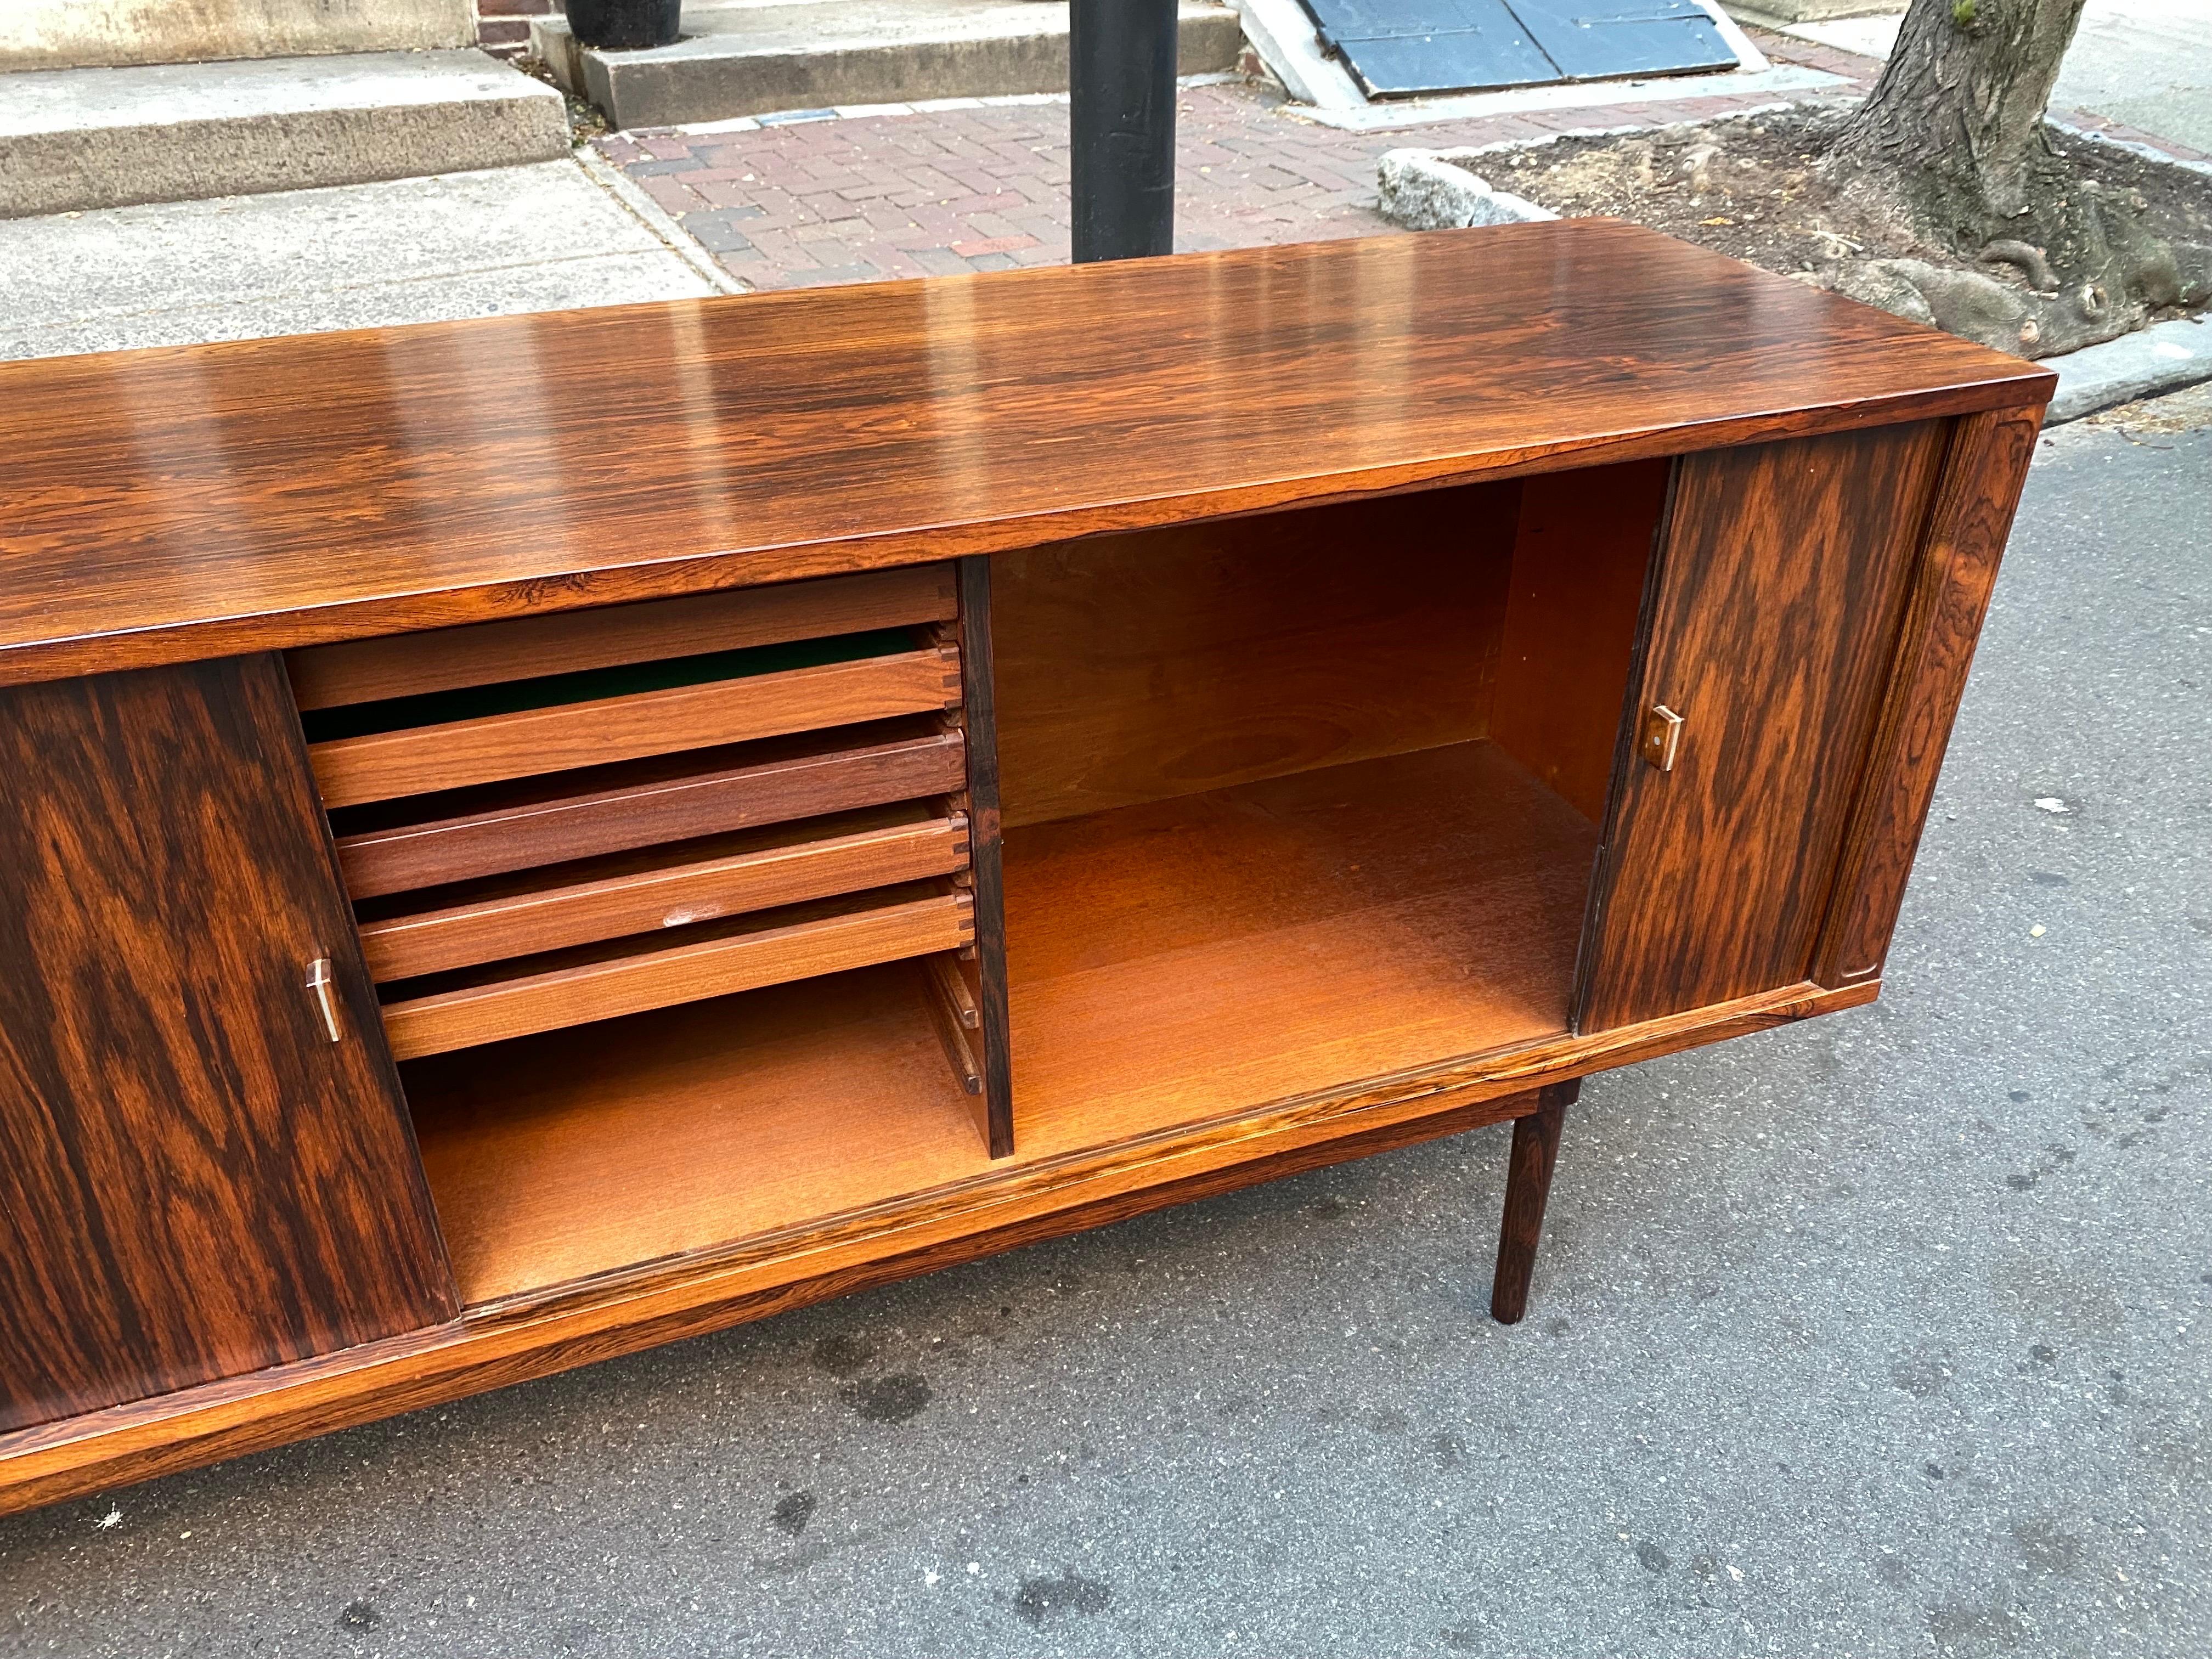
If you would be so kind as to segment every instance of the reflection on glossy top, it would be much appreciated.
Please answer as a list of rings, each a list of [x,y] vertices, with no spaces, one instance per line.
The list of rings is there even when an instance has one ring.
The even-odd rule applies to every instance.
[[[1557,461],[1670,453],[1749,438],[2046,400],[2050,374],[1637,228],[1589,220],[1265,248],[1163,259],[0,364],[0,682],[212,655],[975,551]]]

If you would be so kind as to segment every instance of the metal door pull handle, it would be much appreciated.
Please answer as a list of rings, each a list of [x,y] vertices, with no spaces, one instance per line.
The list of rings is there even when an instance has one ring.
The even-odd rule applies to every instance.
[[[309,964],[306,983],[314,997],[330,1040],[333,1042],[342,1042],[343,1033],[339,1020],[331,959],[318,957]]]
[[[1645,713],[1639,747],[1644,760],[1664,773],[1674,768],[1684,724],[1682,716],[1663,705],[1656,705]]]

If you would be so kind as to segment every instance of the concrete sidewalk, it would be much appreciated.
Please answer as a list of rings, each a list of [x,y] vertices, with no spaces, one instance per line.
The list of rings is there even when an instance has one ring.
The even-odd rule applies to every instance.
[[[489,1659],[764,1656],[2201,1656],[2212,1620],[2212,579],[2201,550],[2212,502],[2212,393],[2052,434],[2039,451],[1879,1005],[1594,1080],[1569,1121],[1531,1319],[1509,1330],[1484,1315],[1507,1137],[1495,1127],[1032,1249],[682,1346],[0,1523],[0,1650],[70,1656],[424,1655]]]
[[[757,289],[802,287],[1065,262],[1069,256],[1067,105],[1064,96],[945,101],[917,107],[608,137],[598,145],[734,276]],[[1695,79],[1684,79],[1678,98],[1616,106],[1528,111],[1387,131],[1347,131],[1309,121],[1279,95],[1241,81],[1182,86],[1177,101],[1176,249],[1185,251],[1396,232],[1376,210],[1376,163],[1386,150],[1409,143],[1437,147],[1540,141],[1562,133],[1705,119],[1775,105],[1771,95],[1698,96]],[[1786,43],[1802,62],[1838,70],[1839,80],[1814,96],[1852,95],[1880,64],[1806,42]]]
[[[0,357],[83,351],[774,288],[991,269],[1067,258],[1066,99],[1043,94],[814,121],[746,121],[732,129],[616,137],[574,159],[431,178],[9,220],[0,238]],[[1279,100],[1239,81],[1182,88],[1178,243],[1186,249],[1391,232],[1375,209],[1375,160],[1407,135],[1345,132],[1305,122]],[[1419,143],[1526,141],[1598,122],[1691,120],[1757,106],[1759,98],[1689,97],[1611,110],[1534,112],[1419,128]],[[1802,57],[1869,69],[1869,61],[1797,42]]]
[[[0,358],[33,356],[702,295],[732,285],[709,277],[696,246],[666,240],[573,159],[438,177],[20,219],[0,223]]]
[[[793,288],[1065,262],[1069,248],[1066,100],[1042,97],[961,100],[609,136],[597,145],[733,276],[753,288]],[[1388,131],[1345,131],[1312,122],[1278,94],[1244,82],[1184,85],[1178,93],[1176,246],[1181,252],[1395,231],[1376,210],[1376,165],[1384,152],[1403,145],[1439,148],[1531,143],[1571,132],[1637,130],[1861,96],[1881,70],[1879,59],[1786,35],[1759,33],[1759,43],[1778,62],[1834,77],[1820,87],[1779,94],[1700,95],[1696,78],[1683,78],[1674,98],[1590,107],[1540,108]],[[2087,113],[2063,112],[2130,143],[2157,145],[2150,136]],[[2167,152],[2194,157],[2196,151],[2166,143]]]
[[[993,270],[1068,258],[1067,106],[1064,96],[1037,94],[798,115],[610,137],[565,161],[438,178],[12,221],[0,237],[0,356],[23,356],[669,297]],[[1696,80],[1681,81],[1678,96],[1588,108],[1531,108],[1394,131],[1354,131],[1320,125],[1255,84],[1219,79],[1179,88],[1177,246],[1186,251],[1393,232],[1376,209],[1376,161],[1390,148],[1528,143],[1567,133],[1695,121],[1776,106],[1773,94],[1699,95]],[[1777,64],[1833,78],[1787,95],[1795,103],[1856,97],[1880,71],[1879,60],[1787,35],[1759,36]],[[2148,137],[2085,114],[2131,143]]]

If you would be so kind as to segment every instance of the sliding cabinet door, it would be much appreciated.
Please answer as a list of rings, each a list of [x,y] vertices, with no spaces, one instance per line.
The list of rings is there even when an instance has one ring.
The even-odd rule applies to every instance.
[[[1692,454],[1680,461],[1647,619],[1647,647],[1608,817],[1579,1001],[1579,1029],[1601,1030],[1801,982],[1808,979],[1893,661],[1950,423],[1935,422]]]
[[[268,656],[0,690],[0,1430],[49,1420],[447,1320],[457,1310],[451,1279],[277,660]],[[329,963],[329,1003],[310,981],[319,959]]]

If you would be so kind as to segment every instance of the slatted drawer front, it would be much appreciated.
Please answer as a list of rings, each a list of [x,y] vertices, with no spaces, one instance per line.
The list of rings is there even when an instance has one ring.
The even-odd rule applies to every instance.
[[[385,1005],[386,1030],[396,1058],[405,1059],[806,977],[958,949],[973,939],[972,900],[962,892],[896,890],[827,906],[770,912],[702,931],[684,944],[655,948],[625,940],[621,947],[525,960],[513,971],[445,988],[435,984]]]
[[[973,941],[960,682],[951,571],[923,567],[306,649],[288,659],[295,693],[394,1054],[409,1058],[883,962],[960,951]]]

